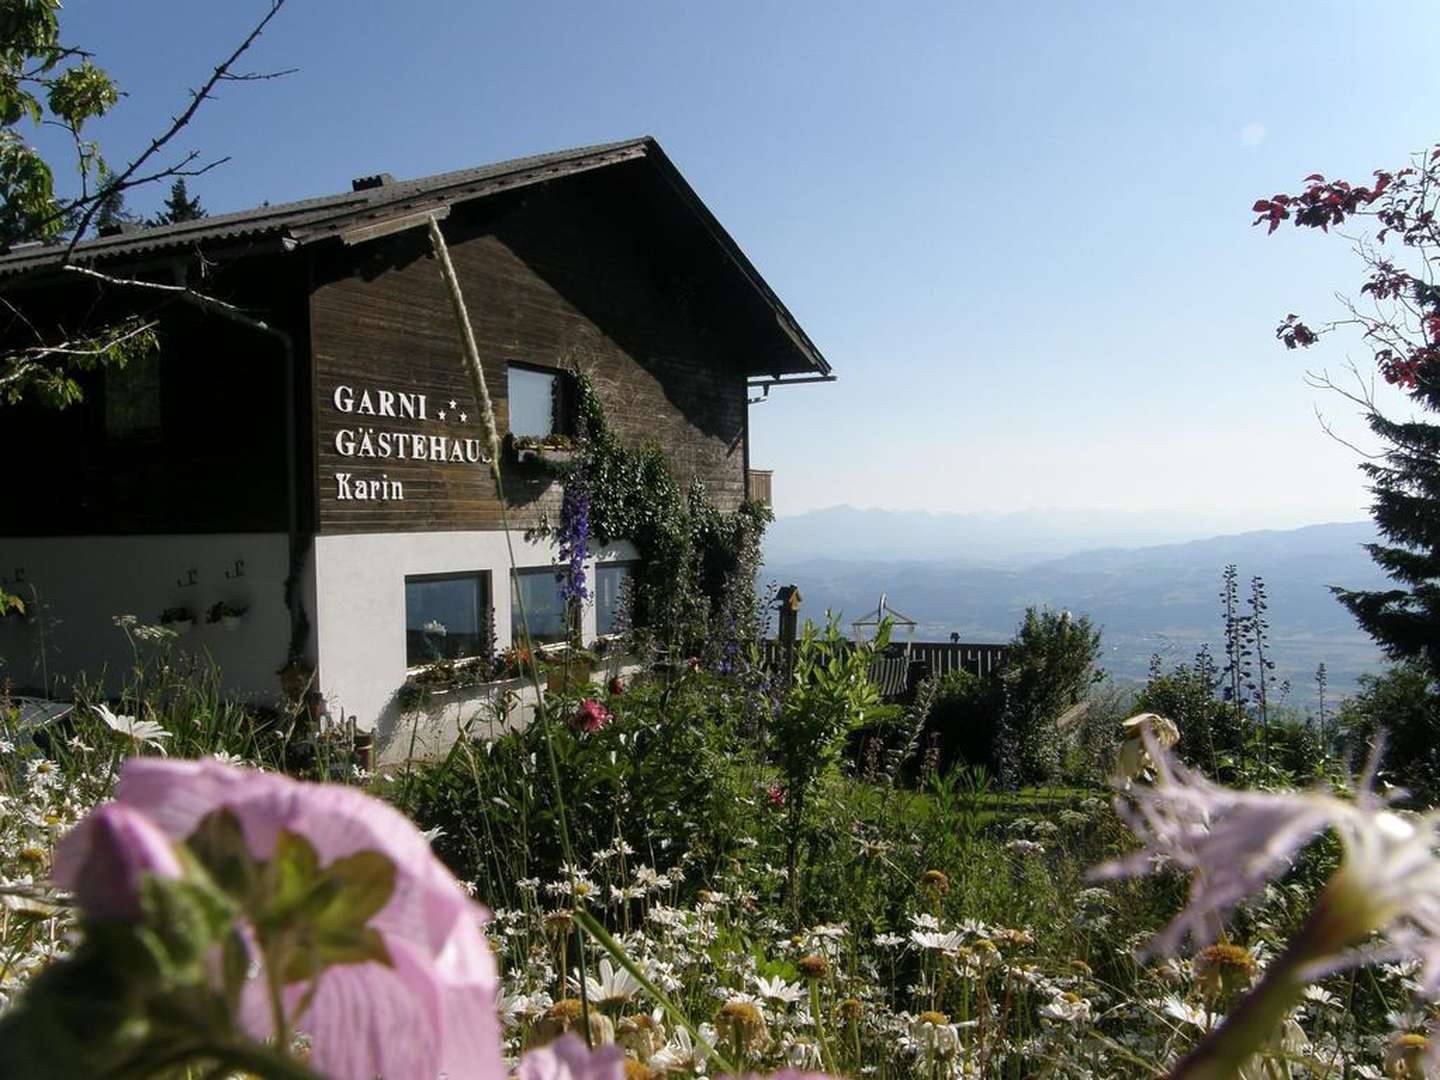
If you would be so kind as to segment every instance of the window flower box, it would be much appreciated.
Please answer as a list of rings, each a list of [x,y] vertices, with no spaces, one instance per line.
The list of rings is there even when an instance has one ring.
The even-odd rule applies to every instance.
[[[574,693],[584,691],[590,685],[590,678],[598,659],[589,651],[570,648],[542,655],[542,667],[546,676],[546,689],[553,693]]]
[[[541,437],[506,435],[506,447],[510,460],[517,466],[562,475],[579,461],[584,452],[576,439],[567,435],[553,435]]]
[[[163,610],[159,616],[159,624],[177,634],[183,635],[189,633],[195,625],[195,614],[187,607],[177,606]]]
[[[212,626],[217,625],[228,631],[233,631],[239,627],[247,609],[232,606],[220,600],[208,610],[206,618],[207,624]]]

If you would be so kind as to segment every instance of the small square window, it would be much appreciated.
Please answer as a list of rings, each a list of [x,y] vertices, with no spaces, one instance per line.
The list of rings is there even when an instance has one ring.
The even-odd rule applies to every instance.
[[[486,656],[493,647],[490,574],[486,571],[456,574],[405,577],[406,635],[406,667],[415,667],[441,660],[455,660]]]
[[[511,364],[508,369],[508,387],[509,431],[514,437],[542,439],[557,435],[571,434],[569,381],[563,371]]]
[[[596,565],[595,582],[595,597],[597,633],[602,636],[618,633],[622,628],[626,605],[629,601],[629,583],[632,579],[632,565],[628,563],[600,563]]]
[[[111,364],[105,369],[103,387],[103,411],[105,434],[112,441],[137,442],[151,442],[160,440],[162,430],[160,354],[152,351],[131,359],[123,368]]]
[[[525,640],[527,621],[530,641],[539,644],[568,641],[572,635],[569,610],[560,593],[556,573],[553,568],[514,570],[512,580],[512,641]],[[521,612],[522,600],[525,618],[523,623]]]

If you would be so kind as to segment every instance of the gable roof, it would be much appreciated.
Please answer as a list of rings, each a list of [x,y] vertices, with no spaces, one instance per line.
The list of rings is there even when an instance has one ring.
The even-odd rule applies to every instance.
[[[678,172],[653,137],[643,137],[529,156],[410,180],[395,181],[385,176],[359,190],[92,238],[75,245],[69,259],[75,264],[100,266],[202,250],[211,258],[288,251],[376,224],[637,159],[649,160],[740,274],[770,309],[798,355],[774,375],[806,373],[830,374],[831,367],[731,237]],[[0,279],[25,274],[42,274],[60,263],[64,245],[21,245],[0,256]]]

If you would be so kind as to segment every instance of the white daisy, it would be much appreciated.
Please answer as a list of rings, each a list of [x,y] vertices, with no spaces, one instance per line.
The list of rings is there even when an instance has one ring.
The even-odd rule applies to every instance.
[[[116,715],[105,704],[95,704],[92,711],[114,732],[132,739],[144,745],[151,746],[164,752],[163,740],[168,739],[171,735],[163,726],[151,720],[139,720],[131,716]]]

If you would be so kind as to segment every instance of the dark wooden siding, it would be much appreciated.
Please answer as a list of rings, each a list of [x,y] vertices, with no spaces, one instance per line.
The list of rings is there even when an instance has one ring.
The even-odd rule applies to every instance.
[[[583,369],[591,378],[615,429],[631,445],[653,438],[663,447],[682,484],[698,476],[725,509],[738,505],[745,495],[745,380],[732,333],[699,315],[705,268],[687,264],[685,251],[622,177],[593,175],[557,182],[540,190],[456,208],[443,226],[470,311],[502,435],[508,426],[507,363]],[[362,423],[378,432],[477,438],[474,402],[461,364],[460,339],[424,229],[323,255],[317,262],[311,305],[318,517],[321,532],[500,527],[500,504],[487,470],[478,465],[345,457],[335,449],[336,430]],[[331,397],[338,385],[427,395],[427,421],[343,415]],[[525,527],[558,508],[558,487],[531,472],[507,471],[512,526]],[[336,473],[401,482],[404,499],[339,499]],[[454,414],[462,410],[473,424],[465,431]]]
[[[79,287],[18,290],[6,296],[35,321],[67,326],[83,312],[95,328],[126,314],[137,313],[159,319],[160,354],[151,380],[143,363],[128,371],[92,372],[82,378],[84,400],[60,411],[31,395],[18,405],[0,407],[0,461],[5,462],[6,512],[0,515],[0,536],[283,531],[287,528],[289,491],[286,462],[286,355],[278,338],[198,310],[179,301],[139,290],[87,283]],[[277,326],[287,325],[287,308],[303,310],[303,282],[296,262],[238,268],[205,283],[203,291],[232,300]],[[105,417],[127,393],[156,426],[117,435]]]

